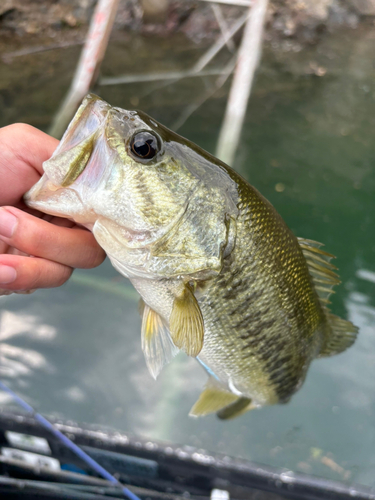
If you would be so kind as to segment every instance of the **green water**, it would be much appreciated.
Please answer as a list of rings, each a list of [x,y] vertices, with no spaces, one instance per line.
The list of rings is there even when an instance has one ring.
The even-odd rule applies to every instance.
[[[93,271],[76,271],[69,283],[58,289],[37,292],[31,296],[11,296],[0,299],[1,376],[19,393],[44,413],[78,421],[99,424],[153,438],[167,440],[335,479],[375,486],[375,236],[374,232],[375,160],[375,38],[371,30],[328,37],[318,45],[299,53],[265,50],[248,111],[235,167],[271,201],[297,235],[324,242],[328,251],[336,255],[342,281],[333,300],[332,308],[335,313],[348,318],[361,328],[358,340],[352,348],[340,356],[314,361],[305,384],[288,405],[271,407],[251,412],[236,420],[222,423],[213,416],[202,419],[189,418],[188,413],[206,380],[206,375],[194,360],[179,355],[163,372],[156,382],[148,375],[141,350],[137,296],[126,280],[120,277],[108,263]],[[126,108],[139,107],[171,127],[187,106],[211,88],[212,78],[184,80],[162,87],[160,83],[97,88],[97,92],[112,104]],[[228,90],[226,86],[195,112],[178,132],[214,153]],[[138,64],[152,54],[154,40],[139,39],[136,46],[119,42],[111,45],[103,70],[106,75],[126,73],[131,59],[128,54],[121,65],[121,51],[138,51],[142,56]],[[50,120],[53,98],[49,93],[43,106],[47,108],[39,113],[34,103],[29,115],[18,95],[13,107],[7,110],[8,122],[21,119],[45,128]],[[186,50],[182,59],[175,55],[168,60],[168,46],[163,58],[159,55],[158,69],[173,69],[197,58],[198,49]],[[311,74],[311,61],[327,69],[323,78]],[[50,92],[60,67],[43,79]],[[73,68],[77,52],[69,52]],[[10,402],[1,394],[3,405]]]

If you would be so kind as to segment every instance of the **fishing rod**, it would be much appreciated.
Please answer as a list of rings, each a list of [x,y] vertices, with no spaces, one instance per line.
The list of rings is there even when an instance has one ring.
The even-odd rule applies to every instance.
[[[46,429],[50,432],[68,448],[72,451],[82,460],[88,465],[97,473],[102,477],[120,488],[125,496],[130,500],[142,500],[123,485],[111,474],[73,442],[65,435],[61,432],[50,422],[44,417],[38,413],[25,401],[12,390],[2,382],[0,380],[0,389],[12,396],[13,399],[33,417]]]

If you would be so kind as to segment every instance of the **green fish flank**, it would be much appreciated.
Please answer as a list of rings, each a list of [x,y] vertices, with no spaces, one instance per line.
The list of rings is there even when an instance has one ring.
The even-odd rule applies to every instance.
[[[253,187],[232,169],[196,145],[172,132],[142,112],[116,109],[95,95],[87,95],[52,158],[43,164],[44,176],[24,197],[28,205],[44,212],[72,219],[91,230],[117,270],[129,279],[142,298],[140,311],[142,316],[141,344],[149,371],[156,378],[162,369],[180,349],[197,358],[209,374],[208,382],[191,411],[192,417],[216,413],[222,419],[229,419],[261,406],[287,402],[303,383],[312,359],[340,353],[352,345],[357,335],[357,327],[329,312],[329,297],[339,280],[331,261],[332,255],[321,249],[322,243],[295,237],[272,205]]]

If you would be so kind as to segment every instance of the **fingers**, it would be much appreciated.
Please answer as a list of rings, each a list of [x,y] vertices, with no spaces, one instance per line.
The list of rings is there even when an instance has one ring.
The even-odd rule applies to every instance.
[[[18,163],[24,163],[35,169],[39,173],[39,177],[43,172],[42,163],[51,157],[59,142],[59,141],[38,129],[26,124],[20,123],[16,123],[0,129],[0,144],[3,146],[1,162],[6,162],[7,156],[12,156],[11,160],[13,164]]]
[[[23,194],[34,184],[38,181],[43,170],[42,163],[51,157],[58,144],[57,140],[51,137],[35,128],[25,124],[14,124],[0,129],[0,200],[3,205],[17,204],[21,199]]]
[[[60,286],[68,280],[74,270],[67,266],[54,262],[43,259],[22,256],[10,255],[2,255],[0,258],[0,288],[12,291],[20,291],[41,288],[47,288]]]
[[[7,253],[9,246],[4,242],[0,240],[0,254],[4,254]]]
[[[91,233],[84,229],[60,226],[35,217],[13,207],[1,207],[0,212],[0,239],[9,246],[14,247],[24,253],[71,267],[78,268],[90,268],[98,266],[105,258],[105,254]],[[0,264],[3,263],[4,256],[0,256]]]
[[[16,291],[57,286],[64,283],[72,273],[72,267],[94,267],[104,260],[105,254],[88,231],[71,227],[73,223],[62,219],[52,218],[51,223],[12,207],[0,208],[0,288]],[[58,144],[57,140],[30,126],[23,124],[14,124],[0,129],[0,195],[1,205],[15,205],[23,207],[22,196],[34,184],[38,181],[42,172],[42,163],[51,157]]]

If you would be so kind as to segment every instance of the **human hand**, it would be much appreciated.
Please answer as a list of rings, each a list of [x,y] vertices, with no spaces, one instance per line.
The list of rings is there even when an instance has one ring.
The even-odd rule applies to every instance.
[[[24,124],[15,124],[0,129],[0,289],[0,294],[60,286],[69,278],[75,268],[90,268],[98,266],[105,259],[105,254],[91,233],[66,219],[46,215],[26,207],[22,199],[23,195],[37,182],[43,173],[42,163],[50,157],[57,146],[58,141],[35,128]]]

